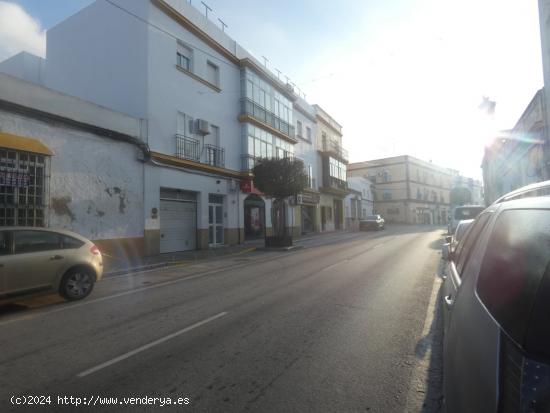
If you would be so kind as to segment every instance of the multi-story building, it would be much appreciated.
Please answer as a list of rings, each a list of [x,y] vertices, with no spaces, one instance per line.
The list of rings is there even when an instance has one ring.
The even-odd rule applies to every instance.
[[[502,131],[485,150],[482,166],[485,190],[485,202],[489,204],[499,197],[512,190],[528,184],[542,181],[548,178],[545,161],[546,157],[545,130],[544,89],[539,89],[512,130]]]
[[[296,137],[298,142],[295,146],[295,156],[303,162],[305,170],[308,176],[308,187],[303,193],[298,196],[296,201],[294,234],[300,233],[303,234],[320,231],[320,201],[319,182],[318,178],[321,171],[318,160],[319,156],[317,150],[317,139],[316,135],[317,129],[316,115],[314,107],[310,105],[302,98],[298,98],[294,103],[294,114],[296,122]]]
[[[436,224],[445,224],[448,218],[449,210],[449,195],[457,172],[451,169],[435,165],[410,156],[400,156],[349,164],[348,167],[348,174],[354,177],[359,176],[367,178],[373,182],[375,189],[375,207],[376,213],[380,214],[389,222]]]
[[[271,233],[271,200],[257,191],[251,183],[251,168],[259,157],[294,157],[297,143],[304,151],[301,155],[311,176],[311,188],[304,193],[298,206],[292,206],[288,224],[295,234],[320,229],[317,207],[320,198],[316,188],[322,184],[331,189],[333,181],[320,179],[315,175],[323,170],[312,156],[317,119],[322,118],[331,135],[339,135],[341,144],[341,128],[324,112],[320,115],[306,101],[300,101],[292,86],[282,81],[188,2],[173,0],[114,0],[95,2],[47,31],[46,60],[23,52],[0,64],[1,71],[95,103],[142,120],[146,127],[144,142],[150,153],[143,172],[145,191],[143,203],[143,254],[152,254],[238,243]],[[301,136],[296,137],[297,120],[302,124]],[[338,203],[332,199],[326,201],[332,209]],[[337,221],[341,227],[341,203]]]
[[[342,126],[337,122],[325,111],[317,105],[313,105],[315,110],[317,122],[317,148],[319,155],[318,161],[322,176],[322,180],[320,184],[320,231],[342,230],[344,227],[344,211],[343,200],[348,193],[347,184],[347,174],[348,154],[342,145]]]

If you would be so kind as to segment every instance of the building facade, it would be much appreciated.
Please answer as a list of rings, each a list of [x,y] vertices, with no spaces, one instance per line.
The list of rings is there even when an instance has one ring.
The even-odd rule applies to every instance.
[[[360,176],[349,176],[347,180],[349,193],[345,199],[345,212],[346,230],[360,230],[359,221],[374,213],[374,203],[373,194],[374,188],[372,183],[370,180]]]
[[[295,157],[297,147],[311,177],[310,187],[289,209],[287,225],[296,236],[306,232],[342,227],[343,209],[332,194],[325,201],[331,208],[338,207],[338,225],[325,214],[325,226],[321,225],[321,196],[317,188],[326,181],[321,179],[323,168],[318,157],[314,159],[319,115],[316,108],[298,97],[291,85],[282,81],[188,2],[173,0],[115,0],[111,2],[97,1],[47,31],[46,60],[22,52],[0,64],[0,71],[129,115],[146,125],[145,143],[150,155],[144,167],[143,234],[146,255],[209,248],[263,237],[271,233],[271,201],[253,187],[251,171],[256,160],[263,157]],[[341,145],[341,128],[322,110],[322,117],[331,135],[339,135]],[[296,127],[301,124],[302,129],[297,137]]]
[[[533,183],[543,181],[549,178],[547,174],[546,150],[545,103],[544,89],[540,89],[535,95],[512,130],[501,132],[485,150],[482,166],[485,191],[485,201],[488,205],[501,196],[517,188]]]
[[[314,105],[317,123],[317,150],[319,154],[318,161],[318,168],[321,172],[320,193],[320,231],[331,231],[344,229],[344,199],[348,193],[347,180],[347,174],[348,154],[342,145],[342,126],[335,121],[331,116],[318,105]]]
[[[429,224],[442,225],[447,223],[450,205],[449,195],[457,172],[410,156],[409,155],[394,157],[349,164],[348,174],[353,177],[363,177],[372,181],[374,185],[375,212],[381,215],[389,222],[394,222],[416,224]]]

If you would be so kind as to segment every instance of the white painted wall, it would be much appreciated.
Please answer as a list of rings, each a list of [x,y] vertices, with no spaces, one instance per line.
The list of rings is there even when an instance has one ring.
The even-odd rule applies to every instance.
[[[27,52],[21,52],[1,62],[0,63],[0,72],[8,74],[40,85],[43,80],[43,72],[45,65],[45,60],[42,58],[31,54]]]
[[[68,206],[64,212],[57,213],[50,207],[48,216],[49,226],[69,229],[92,239],[107,239],[143,236],[143,165],[136,161],[137,148],[133,145],[99,137],[93,134],[3,111],[0,111],[0,131],[8,133],[38,139],[55,153],[51,158],[50,201],[57,200]]]

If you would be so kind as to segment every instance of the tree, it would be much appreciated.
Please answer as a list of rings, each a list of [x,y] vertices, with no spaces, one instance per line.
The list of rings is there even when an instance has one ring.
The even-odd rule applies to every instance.
[[[275,236],[280,239],[287,239],[286,226],[286,212],[285,201],[288,197],[295,196],[302,192],[308,185],[309,176],[305,173],[303,161],[292,158],[284,158],[280,159],[272,158],[266,158],[258,160],[253,170],[254,178],[254,185],[264,194],[273,198],[273,202],[271,211],[272,217],[272,222]]]

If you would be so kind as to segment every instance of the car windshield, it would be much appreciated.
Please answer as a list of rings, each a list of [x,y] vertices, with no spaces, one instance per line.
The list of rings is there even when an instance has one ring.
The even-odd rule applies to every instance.
[[[78,411],[83,405],[94,411],[301,412],[548,412],[550,377],[536,374],[525,348],[494,325],[472,289],[500,209],[550,194],[550,123],[550,0],[350,0],[344,1],[238,0],[0,0],[0,367],[0,412],[43,410]],[[513,292],[537,288],[511,276],[503,280],[495,304],[515,308]],[[502,245],[512,245],[536,230],[527,214],[521,225],[507,227]],[[533,299],[533,308],[522,307],[524,314],[550,314]],[[526,323],[520,327],[533,336],[545,333]],[[490,288],[502,272],[491,266]],[[491,249],[492,258],[510,253]]]
[[[483,211],[484,207],[460,207],[462,208],[457,208],[456,207],[454,216],[456,220],[463,220],[472,219],[476,217],[479,213]]]

